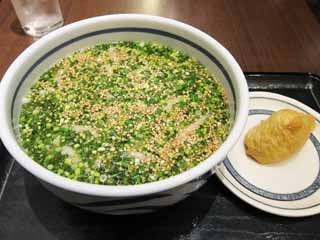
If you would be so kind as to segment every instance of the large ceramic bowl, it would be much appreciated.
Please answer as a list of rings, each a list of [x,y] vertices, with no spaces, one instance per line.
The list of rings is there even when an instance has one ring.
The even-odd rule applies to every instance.
[[[185,198],[192,192],[196,190],[205,183],[207,177],[213,173],[213,169],[224,159],[241,134],[246,122],[248,110],[248,89],[244,75],[236,61],[224,47],[211,37],[199,30],[189,25],[173,20],[165,18],[145,15],[129,14],[112,15],[96,17],[80,21],[66,26],[49,34],[31,45],[14,61],[7,71],[0,84],[0,135],[5,146],[18,163],[42,182],[45,187],[62,199],[82,208],[102,213],[117,214],[124,214],[148,212],[160,207],[171,205]],[[17,121],[22,98],[36,79],[47,69],[62,58],[79,49],[102,43],[114,42],[119,40],[132,41],[152,41],[181,50],[201,61],[212,72],[225,88],[232,113],[232,128],[230,134],[220,148],[206,160],[190,170],[164,180],[146,184],[127,186],[107,186],[91,184],[68,179],[51,172],[28,157],[17,141],[16,132],[18,128]]]

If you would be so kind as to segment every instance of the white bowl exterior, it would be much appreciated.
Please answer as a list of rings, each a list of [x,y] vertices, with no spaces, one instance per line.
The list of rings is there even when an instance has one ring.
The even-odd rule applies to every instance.
[[[193,192],[199,189],[208,180],[204,177],[187,183],[166,191],[149,195],[138,197],[105,197],[88,195],[74,192],[63,189],[43,181],[40,181],[44,187],[63,200],[72,204],[73,205],[83,209],[99,213],[115,215],[123,215],[153,212],[159,208],[172,205],[188,197]]]
[[[71,24],[53,32],[31,45],[15,60],[6,73],[0,85],[0,135],[4,144],[13,157],[27,170],[42,180],[65,190],[87,195],[117,197],[125,197],[146,195],[171,189],[191,181],[209,171],[225,157],[240,135],[246,121],[248,110],[248,90],[245,78],[239,66],[229,52],[211,37],[201,31],[180,22],[165,18],[145,15],[129,14],[118,14],[87,19]],[[89,184],[68,179],[53,173],[36,163],[26,155],[17,143],[11,122],[11,105],[15,91],[21,79],[28,69],[45,54],[61,44],[85,34],[106,29],[125,28],[146,28],[159,30],[180,36],[200,46],[214,56],[227,72],[234,88],[235,99],[233,99],[230,85],[218,66],[211,61],[206,55],[182,42],[165,36],[160,36],[155,34],[136,32],[130,34],[121,32],[94,35],[74,42],[55,52],[46,58],[32,70],[22,85],[14,104],[14,119],[17,119],[21,99],[33,82],[47,69],[63,57],[79,49],[97,44],[122,40],[154,41],[184,51],[200,60],[216,76],[226,89],[231,105],[236,104],[237,108],[233,127],[227,139],[213,155],[195,167],[181,174],[156,182],[132,186],[108,186]]]

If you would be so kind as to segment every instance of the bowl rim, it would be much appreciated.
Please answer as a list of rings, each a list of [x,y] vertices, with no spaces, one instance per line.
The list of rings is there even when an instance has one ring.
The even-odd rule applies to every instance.
[[[65,26],[50,33],[31,45],[20,54],[10,66],[6,72],[0,84],[0,136],[4,145],[17,162],[32,174],[43,181],[68,191],[94,196],[123,197],[131,197],[157,193],[172,189],[189,182],[212,170],[219,162],[221,162],[236,142],[243,130],[246,122],[248,113],[249,95],[247,83],[241,68],[231,54],[217,41],[207,34],[196,28],[184,23],[168,18],[157,16],[142,14],[112,14],[114,15],[101,16],[84,19]],[[91,24],[102,21],[108,22],[123,20],[129,21],[133,19],[158,23],[161,25],[169,25],[173,27],[182,29],[196,35],[212,45],[223,57],[232,72],[237,83],[236,89],[239,91],[239,97],[238,112],[235,119],[234,124],[227,138],[217,151],[212,154],[211,156],[194,167],[177,175],[161,180],[153,182],[135,185],[103,185],[87,183],[69,179],[54,173],[39,164],[26,155],[17,142],[14,135],[10,130],[11,121],[8,121],[6,116],[6,100],[9,96],[10,83],[14,74],[21,64],[31,57],[33,53],[37,48],[45,46],[47,41],[56,39],[66,34],[71,30],[78,29],[87,24]]]

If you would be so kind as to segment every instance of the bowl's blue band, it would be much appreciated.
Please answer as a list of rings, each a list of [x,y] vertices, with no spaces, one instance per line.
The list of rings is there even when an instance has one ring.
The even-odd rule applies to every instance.
[[[71,44],[86,38],[89,38],[97,35],[104,34],[119,32],[136,32],[147,33],[156,35],[160,35],[180,41],[194,48],[199,51],[205,55],[218,67],[225,77],[228,82],[229,86],[230,86],[233,99],[235,99],[235,91],[231,80],[229,75],[225,69],[219,61],[209,52],[205,49],[199,45],[185,38],[175,34],[160,30],[149,28],[114,28],[110,29],[106,29],[92,32],[81,35],[66,41],[60,44],[44,54],[34,63],[32,65],[26,72],[21,79],[14,93],[11,108],[11,120],[13,120],[14,104],[19,91],[23,83],[27,78],[32,71],[43,61],[51,55],[61,49]],[[236,114],[237,108],[236,101],[234,101],[233,109]]]

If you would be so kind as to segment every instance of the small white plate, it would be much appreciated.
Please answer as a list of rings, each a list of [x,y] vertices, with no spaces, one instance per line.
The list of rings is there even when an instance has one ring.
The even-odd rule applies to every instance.
[[[218,177],[227,188],[244,201],[257,208],[273,214],[290,217],[297,217],[308,216],[320,213],[320,126],[320,115],[309,107],[293,99],[277,94],[265,92],[250,92],[250,110],[246,128],[236,145],[228,155],[227,159],[217,167],[216,172]],[[277,111],[284,108],[291,109],[311,114],[316,118],[317,124],[309,139],[302,149],[288,160],[277,164],[267,165],[261,165],[246,155],[244,145],[244,137],[247,131],[252,127],[256,125],[262,120],[270,116],[272,112]]]

